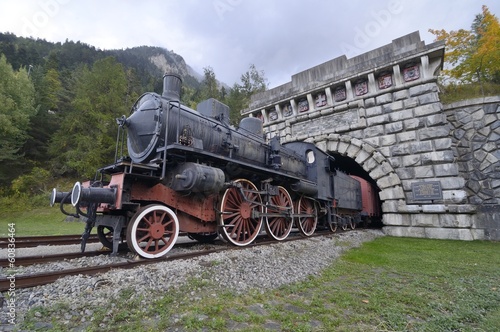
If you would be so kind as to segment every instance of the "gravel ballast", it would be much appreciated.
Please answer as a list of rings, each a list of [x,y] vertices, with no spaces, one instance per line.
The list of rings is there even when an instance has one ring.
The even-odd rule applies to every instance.
[[[244,249],[211,254],[202,257],[185,260],[167,261],[125,270],[119,269],[95,276],[74,276],[62,278],[51,284],[27,289],[19,289],[15,291],[16,303],[16,322],[20,323],[29,309],[37,307],[52,307],[63,304],[67,312],[53,313],[58,315],[57,320],[64,324],[74,324],[75,320],[84,325],[92,320],[94,308],[106,307],[125,290],[134,289],[130,299],[140,296],[146,299],[155,299],[160,294],[178,290],[190,280],[199,279],[216,289],[210,290],[216,294],[218,290],[231,291],[235,294],[244,294],[251,290],[259,289],[261,292],[306,279],[309,275],[317,275],[344,252],[383,235],[381,230],[355,230],[326,237],[316,237],[299,241],[283,242],[266,246],[250,247]],[[57,264],[77,266],[88,266],[124,260],[124,257],[97,256]],[[49,266],[41,265],[22,269],[17,273],[36,273],[38,268],[42,271],[51,270]],[[8,309],[3,301],[0,324],[8,324]],[[35,320],[40,319],[41,328],[51,319],[35,312]],[[202,248],[212,249],[214,245],[199,245],[195,250]],[[3,327],[12,329],[16,326],[0,325],[0,331]],[[192,291],[193,301],[197,299],[197,293]]]

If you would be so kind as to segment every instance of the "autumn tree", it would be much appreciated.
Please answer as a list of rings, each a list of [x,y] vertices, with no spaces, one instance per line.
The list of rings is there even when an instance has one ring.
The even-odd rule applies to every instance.
[[[431,29],[428,31],[435,35],[437,41],[444,40],[446,47],[445,61],[450,64],[451,68],[443,70],[443,74],[448,75],[452,78],[466,83],[477,82],[493,82],[500,83],[500,25],[497,17],[490,12],[487,6],[482,6],[482,13],[477,15],[472,25],[470,30],[461,29],[457,31],[435,30]]]

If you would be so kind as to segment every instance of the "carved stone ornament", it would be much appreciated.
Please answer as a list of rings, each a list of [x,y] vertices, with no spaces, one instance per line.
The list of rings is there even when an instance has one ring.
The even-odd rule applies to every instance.
[[[346,88],[344,87],[340,87],[336,89],[335,88],[334,94],[334,98],[335,102],[338,102],[342,101],[346,99]]]
[[[364,81],[357,82],[354,87],[355,93],[356,96],[360,96],[365,94],[368,93],[368,83],[365,79]]]
[[[317,107],[321,107],[326,105],[327,104],[327,100],[326,95],[325,93],[318,93],[315,98],[315,106]]]
[[[293,111],[291,105],[289,104],[287,104],[283,106],[283,116],[288,117],[292,115],[293,115]]]
[[[388,74],[383,74],[378,77],[378,85],[379,89],[385,89],[390,87],[393,85],[392,76],[389,72]]]
[[[405,82],[407,82],[419,79],[420,78],[420,74],[418,65],[412,65],[405,68],[404,67],[403,73],[403,77]]]
[[[305,112],[309,110],[309,105],[307,100],[305,99],[301,99],[298,103],[298,111],[301,112]]]

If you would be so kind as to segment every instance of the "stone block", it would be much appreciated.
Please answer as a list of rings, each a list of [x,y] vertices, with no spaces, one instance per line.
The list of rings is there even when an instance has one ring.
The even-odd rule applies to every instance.
[[[412,204],[409,205],[405,204],[401,204],[399,207],[399,212],[402,213],[413,214],[420,213],[422,209],[420,205],[416,205]]]
[[[432,103],[434,104],[429,104],[420,106],[415,108],[414,111],[416,117],[425,117],[432,114],[437,114],[442,112],[442,107],[440,103]]]
[[[397,133],[396,136],[399,142],[405,142],[412,141],[416,140],[416,131],[404,131],[406,132]]]
[[[372,153],[369,152],[364,149],[360,151],[355,159],[356,163],[363,165],[365,161],[371,157]],[[334,150],[329,150],[332,151],[336,151]]]
[[[387,94],[380,95],[376,97],[376,104],[380,105],[392,102],[392,94],[390,93],[385,93]]]
[[[412,109],[406,109],[402,110],[396,111],[389,113],[390,119],[392,121],[398,121],[402,120],[411,119],[414,117]]]
[[[364,103],[365,107],[371,107],[375,105],[375,98],[367,98]]]
[[[420,118],[412,118],[403,121],[404,128],[407,130],[413,130],[424,127],[424,121]]]
[[[440,127],[425,128],[419,129],[418,132],[418,136],[420,140],[425,140],[432,139],[449,137],[450,133],[450,128],[447,126],[438,126]]]
[[[440,177],[439,180],[441,184],[442,189],[445,190],[463,189],[465,185],[465,179],[461,177]]]
[[[434,127],[432,126],[447,124],[448,122],[445,114],[432,114],[434,115],[429,115],[425,120],[428,127]]]
[[[390,121],[389,115],[388,114],[385,114],[381,115],[368,118],[367,119],[367,124],[368,126],[372,126],[382,124],[389,123]]]
[[[428,84],[423,84],[412,87],[409,90],[409,95],[412,96],[416,96],[421,95],[426,93],[437,92],[438,92],[438,87],[436,83],[426,83]]]
[[[366,116],[369,117],[377,116],[382,114],[382,107],[380,106],[373,106],[375,107],[370,107],[366,108]]]
[[[395,144],[396,144],[397,140],[396,139],[396,135],[394,134],[390,135],[385,135],[380,137],[380,145],[383,146],[391,146]]]
[[[401,121],[397,121],[399,122],[394,122],[386,124],[385,126],[385,130],[387,134],[397,133],[403,131],[403,122]]]
[[[382,210],[384,213],[384,215],[390,213],[397,213],[398,211],[398,205],[399,205],[398,201],[394,200],[390,200],[388,201],[384,201],[382,204]]]
[[[425,237],[429,238],[440,239],[466,240],[470,241],[474,239],[474,238],[470,229],[445,228],[433,227],[425,227]]]
[[[378,125],[376,126],[371,126],[365,129],[364,133],[366,137],[371,137],[384,135],[384,126],[382,125]]]
[[[412,214],[411,217],[411,224],[412,226],[423,227],[429,227],[438,226],[439,224],[439,219],[437,214],[428,214],[421,213],[417,214]]]
[[[433,167],[435,176],[439,177],[444,176],[442,177],[453,176],[457,176],[459,173],[457,164],[453,164],[449,163],[450,164],[442,164],[434,165]]]
[[[435,148],[437,151],[442,150],[447,150],[451,148],[452,144],[452,139],[448,137],[449,138],[439,138],[434,140],[434,144]],[[446,152],[450,152],[452,151],[448,151]]]
[[[346,155],[353,159],[355,159],[359,152],[360,152],[361,148],[360,146],[355,146],[357,145],[350,144],[346,151]]]
[[[383,225],[402,226],[410,226],[410,219],[409,215],[400,214],[384,213],[383,216]]]
[[[415,172],[414,168],[398,168],[394,170],[396,171],[396,173],[401,180],[415,179]]]
[[[393,93],[393,100],[403,100],[408,98],[409,97],[409,93],[407,89],[403,90],[397,91]]]
[[[451,202],[455,204],[468,202],[467,201],[468,196],[466,191],[464,190],[443,190],[443,200],[447,202]]]
[[[443,214],[439,216],[440,222],[440,227],[449,228],[470,228],[472,225],[472,219],[471,215],[461,214],[455,214],[450,213],[446,214]]]
[[[430,205],[426,204],[423,204],[422,207],[422,212],[425,213],[444,213],[446,212],[446,208],[445,205],[441,204],[434,204]]]
[[[410,150],[410,153],[420,153],[433,151],[433,147],[431,141],[427,141],[421,142],[418,141],[409,143],[408,144]]]
[[[371,145],[371,146],[376,147],[378,148],[379,146],[379,137],[371,137],[369,138],[365,138],[365,141]]]
[[[440,105],[440,101],[438,93],[426,93],[428,94],[424,94],[417,97],[420,105],[424,105],[433,103],[434,104],[439,103]]]
[[[410,154],[412,155],[407,155],[402,157],[402,162],[404,167],[413,166],[420,166],[421,164],[421,155],[419,154]]]
[[[408,109],[416,107],[419,105],[418,100],[416,97],[410,97],[412,98],[405,99],[404,102],[404,108]]]
[[[386,226],[384,227],[383,228],[383,232],[387,235],[389,236],[404,237],[425,238],[425,228],[421,227],[412,227],[390,226]]]
[[[434,177],[434,172],[432,166],[418,166],[413,168],[415,172],[415,178],[417,179],[421,179]]]
[[[337,140],[329,140],[327,144],[327,151],[337,151],[337,149],[339,141]]]
[[[422,165],[439,164],[446,163],[450,163],[454,162],[455,158],[453,152],[449,150],[447,151],[439,151],[424,153],[421,156],[422,161]]]
[[[397,186],[392,188],[387,188],[381,191],[379,194],[381,200],[388,200],[393,199],[391,200],[398,199],[404,199],[404,193],[401,186]]]

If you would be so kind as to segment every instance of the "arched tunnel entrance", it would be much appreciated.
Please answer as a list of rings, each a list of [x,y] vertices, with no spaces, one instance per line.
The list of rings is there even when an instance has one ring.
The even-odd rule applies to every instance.
[[[334,164],[335,169],[339,170],[349,175],[356,176],[366,180],[371,184],[376,191],[375,193],[378,199],[380,189],[375,180],[371,178],[369,174],[353,159],[347,156],[344,156],[337,152],[330,151],[327,153],[335,159]],[[382,204],[379,198],[376,203],[380,212],[380,217],[372,219],[370,224],[366,226],[372,228],[383,228],[382,217]]]

